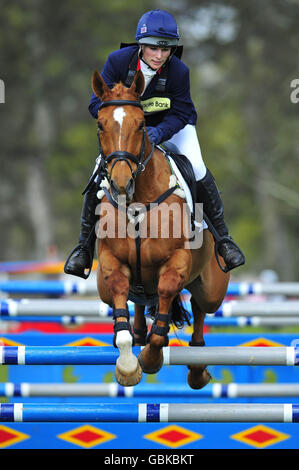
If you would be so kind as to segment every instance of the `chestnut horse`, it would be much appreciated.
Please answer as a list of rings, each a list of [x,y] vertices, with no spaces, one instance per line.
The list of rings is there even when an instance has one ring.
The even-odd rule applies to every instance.
[[[194,346],[204,346],[203,331],[205,312],[213,313],[219,308],[226,293],[230,273],[224,273],[218,265],[214,251],[214,239],[208,229],[203,230],[201,247],[191,249],[189,242],[189,237],[184,228],[190,222],[184,209],[187,202],[170,187],[171,168],[162,151],[151,145],[146,132],[144,114],[140,101],[144,86],[144,78],[141,71],[137,72],[129,89],[120,82],[110,89],[96,70],[92,78],[92,89],[102,102],[98,112],[98,132],[101,160],[106,177],[101,184],[101,203],[99,207],[98,254],[98,291],[101,299],[114,309],[114,346],[119,348],[120,354],[116,364],[115,375],[118,382],[126,386],[135,385],[141,380],[142,372],[154,374],[163,366],[163,347],[167,345],[172,306],[183,288],[187,288],[192,295],[193,333],[189,345]],[[129,203],[137,203],[144,208],[147,216],[154,213],[155,208],[149,208],[154,201],[158,208],[162,200],[165,208],[174,204],[180,212],[174,215],[169,211],[154,220],[145,217],[145,230],[142,237],[123,235],[119,236],[119,216],[125,217],[125,222],[130,225],[126,209]],[[138,287],[148,299],[156,296],[158,306],[157,314],[146,341],[146,324],[144,313],[146,302],[135,302],[134,335],[131,330],[127,305],[130,290],[138,294]],[[201,388],[207,384],[211,377],[205,366],[189,366],[188,381],[191,388]],[[179,237],[170,231],[166,237],[161,227],[166,216],[172,224],[180,224]],[[115,231],[112,235],[103,230],[103,221],[107,224],[112,221]],[[145,345],[137,359],[132,350],[132,344]],[[154,227],[158,236],[149,236]]]

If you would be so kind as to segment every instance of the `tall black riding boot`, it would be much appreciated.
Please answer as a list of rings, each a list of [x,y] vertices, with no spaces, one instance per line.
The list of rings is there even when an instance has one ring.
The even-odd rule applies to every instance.
[[[209,219],[219,237],[216,239],[218,253],[222,256],[226,264],[225,271],[226,272],[245,263],[245,259],[244,255],[238,246],[228,234],[228,229],[224,220],[224,210],[222,201],[213,176],[209,170],[207,169],[206,175],[200,180],[196,182],[196,195],[197,202],[203,203],[203,210]]]
[[[95,244],[96,238],[95,225],[99,217],[95,213],[96,207],[99,201],[96,195],[98,190],[97,184],[93,184],[89,190],[85,193],[83,206],[81,216],[81,229],[79,239],[79,243],[70,254],[65,263],[64,268],[65,273],[81,277],[87,279],[91,271],[93,261]]]

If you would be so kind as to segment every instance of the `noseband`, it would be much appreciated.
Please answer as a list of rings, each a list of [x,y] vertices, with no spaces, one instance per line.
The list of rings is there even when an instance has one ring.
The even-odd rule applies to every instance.
[[[134,181],[138,175],[144,170],[146,165],[152,156],[153,155],[154,145],[153,145],[150,153],[145,160],[145,126],[143,126],[143,133],[141,146],[140,151],[138,156],[133,155],[133,154],[126,151],[117,150],[117,151],[111,153],[107,156],[104,154],[101,143],[99,134],[100,130],[99,127],[97,132],[99,144],[99,152],[105,162],[108,179],[110,179],[113,168],[116,163],[120,161],[125,161],[129,167]],[[142,104],[138,101],[124,100],[111,100],[102,103],[99,108],[99,110],[109,106],[126,106],[126,105],[138,107],[143,110]],[[107,164],[114,159],[109,176],[107,169]],[[136,164],[137,168],[136,172],[133,171],[130,161]]]

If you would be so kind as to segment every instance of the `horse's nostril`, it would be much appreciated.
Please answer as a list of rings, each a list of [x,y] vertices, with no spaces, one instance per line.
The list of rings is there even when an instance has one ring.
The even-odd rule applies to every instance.
[[[126,188],[126,194],[130,197],[132,197],[134,192],[134,181],[132,177],[128,182]]]
[[[117,184],[116,184],[112,179],[110,183],[111,191],[113,196],[117,196],[119,193],[119,189]]]

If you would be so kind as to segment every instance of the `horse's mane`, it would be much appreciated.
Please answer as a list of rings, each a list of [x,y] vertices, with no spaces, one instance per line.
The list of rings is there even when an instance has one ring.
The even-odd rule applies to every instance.
[[[113,98],[120,99],[126,99],[137,100],[138,98],[136,94],[131,89],[126,87],[122,82],[117,82],[111,90],[111,92],[113,96]]]

